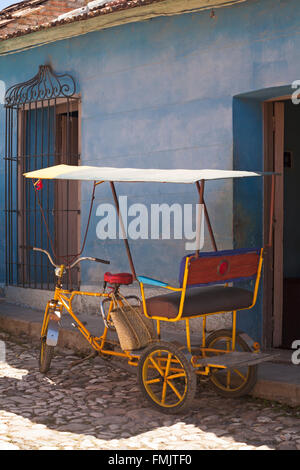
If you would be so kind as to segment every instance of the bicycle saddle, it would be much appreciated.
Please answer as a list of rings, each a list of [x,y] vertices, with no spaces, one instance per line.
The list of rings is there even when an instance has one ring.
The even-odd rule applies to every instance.
[[[109,272],[106,272],[104,275],[104,281],[110,284],[127,285],[132,284],[133,280],[133,278],[132,274],[128,273],[118,273],[114,274]]]

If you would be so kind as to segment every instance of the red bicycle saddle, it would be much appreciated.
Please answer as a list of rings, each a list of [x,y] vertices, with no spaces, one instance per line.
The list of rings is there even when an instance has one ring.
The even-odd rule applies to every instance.
[[[106,272],[104,275],[104,281],[109,283],[110,284],[128,285],[133,283],[133,278],[132,274],[128,273],[119,273],[113,274],[109,272]]]

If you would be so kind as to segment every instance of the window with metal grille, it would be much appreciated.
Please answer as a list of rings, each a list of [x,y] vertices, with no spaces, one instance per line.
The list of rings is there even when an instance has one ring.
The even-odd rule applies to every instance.
[[[30,249],[34,246],[46,249],[54,256],[57,264],[66,264],[79,251],[80,235],[79,182],[56,181],[44,180],[40,191],[34,191],[32,182],[23,177],[23,173],[33,170],[59,164],[79,165],[79,106],[80,100],[76,92],[75,82],[69,74],[56,74],[49,65],[42,65],[35,76],[26,82],[15,85],[7,90],[5,98],[6,121],[5,138],[5,176],[6,284],[43,289],[52,289],[54,282],[53,268],[45,255]],[[80,276],[79,268],[71,271],[67,281],[68,287],[79,288]]]

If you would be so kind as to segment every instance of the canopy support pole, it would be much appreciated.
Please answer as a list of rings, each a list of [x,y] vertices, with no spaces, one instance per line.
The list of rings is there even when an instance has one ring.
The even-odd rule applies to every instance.
[[[212,245],[213,245],[214,251],[218,251],[214,235],[209,216],[206,204],[204,198],[204,180],[201,180],[201,187],[199,183],[200,182],[196,182],[197,189],[199,194],[199,203],[204,205],[204,213],[209,232],[210,237]]]
[[[113,182],[110,182],[110,184],[114,200],[114,201],[117,211],[122,232],[125,245],[128,258],[131,270],[134,280],[136,280],[136,274],[134,266],[130,249],[128,241],[123,222],[122,217],[120,211],[119,203],[116,192],[115,187]]]
[[[200,207],[203,206],[204,208],[204,192],[205,180],[202,179],[201,181],[201,185],[199,187],[199,182],[196,182],[197,187],[199,195],[199,201]],[[196,240],[199,239],[200,241],[200,235],[199,231],[201,231],[201,227],[197,226],[197,231]],[[198,259],[199,255],[199,247],[196,251],[196,256]],[[203,216],[201,213],[201,217]]]

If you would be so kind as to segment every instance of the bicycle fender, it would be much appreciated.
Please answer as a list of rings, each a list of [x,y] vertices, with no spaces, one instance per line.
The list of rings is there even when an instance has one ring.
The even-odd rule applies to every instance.
[[[260,347],[259,343],[254,341],[247,333],[243,332],[239,332],[239,336],[243,339],[252,351],[256,351],[260,349]]]
[[[58,341],[59,331],[59,326],[57,321],[51,320],[50,319],[48,326],[48,330],[47,334],[46,343],[48,346],[56,346]]]

